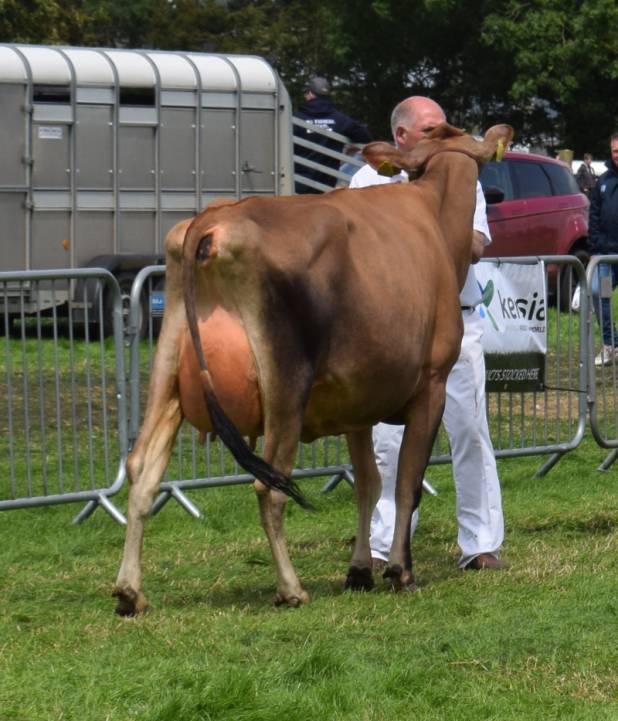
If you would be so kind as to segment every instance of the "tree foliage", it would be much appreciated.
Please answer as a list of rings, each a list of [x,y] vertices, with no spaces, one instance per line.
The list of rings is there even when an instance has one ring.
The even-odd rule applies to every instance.
[[[535,117],[541,107],[546,120],[551,120],[558,138],[581,153],[587,149],[606,154],[609,134],[618,126],[618,38],[616,31],[618,20],[618,6],[614,0],[536,0],[532,1],[508,0],[502,13],[485,18],[481,37],[489,46],[505,52],[513,64],[513,75],[508,92],[511,101],[523,109],[528,133],[532,135],[541,127]]]
[[[552,149],[568,146],[580,154],[586,151],[605,155],[608,135],[618,127],[618,6],[614,0],[129,0],[0,0],[0,40],[7,42],[171,49],[263,55],[276,67],[296,103],[301,100],[302,86],[310,74],[324,74],[333,81],[335,100],[340,108],[367,122],[376,137],[389,137],[388,116],[393,105],[408,94],[429,94],[441,103],[453,123],[479,130],[494,122],[512,122],[519,140]]]

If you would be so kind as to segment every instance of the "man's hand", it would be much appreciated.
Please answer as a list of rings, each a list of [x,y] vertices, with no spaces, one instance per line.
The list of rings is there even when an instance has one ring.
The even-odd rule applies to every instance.
[[[483,255],[486,242],[486,236],[481,232],[473,229],[473,236],[471,252],[471,263],[475,264],[481,259]]]

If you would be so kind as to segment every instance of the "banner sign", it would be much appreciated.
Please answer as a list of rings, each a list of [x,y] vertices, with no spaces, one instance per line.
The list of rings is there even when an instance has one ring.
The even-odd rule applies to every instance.
[[[475,273],[484,298],[477,309],[484,320],[483,344],[486,368],[486,390],[491,391],[540,391],[544,389],[547,342],[545,277],[544,264],[528,265],[500,261],[499,263],[483,262],[476,264]]]

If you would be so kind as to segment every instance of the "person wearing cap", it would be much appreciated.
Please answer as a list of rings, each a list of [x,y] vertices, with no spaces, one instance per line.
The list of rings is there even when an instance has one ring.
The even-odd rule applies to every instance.
[[[316,76],[311,78],[306,86],[304,95],[305,101],[294,114],[294,116],[322,130],[335,132],[348,138],[354,143],[366,143],[371,141],[371,136],[366,126],[336,109],[330,97],[330,85],[325,78]],[[294,137],[305,139],[329,149],[342,152],[344,147],[343,143],[303,127],[294,126]],[[294,150],[296,155],[315,163],[335,169],[339,167],[341,161],[319,151],[295,143]],[[295,175],[301,175],[309,180],[318,182],[331,188],[336,185],[337,178],[300,163],[295,163]],[[297,180],[296,193],[319,193],[323,191]]]
[[[460,298],[464,332],[459,357],[448,376],[443,421],[451,445],[452,469],[456,494],[456,514],[458,526],[458,543],[461,553],[458,565],[463,570],[499,570],[504,566],[499,557],[504,535],[504,525],[500,487],[494,451],[489,433],[485,401],[485,367],[482,343],[483,321],[477,310],[481,297],[473,265],[483,256],[484,246],[492,242],[486,215],[486,205],[481,186],[477,181],[476,208],[473,221],[472,262]],[[376,461],[382,482],[382,491],[371,520],[370,545],[374,568],[379,569],[385,565],[393,538],[395,515],[395,491],[399,451],[403,433],[403,426],[381,423],[374,427],[373,436]],[[421,139],[446,120],[444,110],[432,99],[422,96],[411,96],[396,105],[391,117],[391,127],[397,148],[410,152]],[[403,172],[392,177],[381,176],[370,165],[364,165],[352,178],[349,188],[359,188],[408,180]],[[418,520],[418,508],[412,517],[411,535]]]

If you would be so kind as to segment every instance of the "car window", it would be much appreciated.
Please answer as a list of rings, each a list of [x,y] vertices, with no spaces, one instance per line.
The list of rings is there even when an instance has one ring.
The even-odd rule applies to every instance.
[[[553,187],[554,195],[566,195],[579,193],[579,188],[574,177],[568,168],[553,164],[546,164],[542,165],[549,176]]]
[[[541,165],[535,162],[517,161],[513,161],[511,164],[514,180],[516,195],[517,198],[547,197],[552,195],[552,191],[548,176],[544,171]]]
[[[488,162],[481,166],[479,179],[483,188],[496,187],[500,189],[504,192],[504,200],[512,200],[514,196],[512,184],[508,166],[508,160],[500,162]]]

